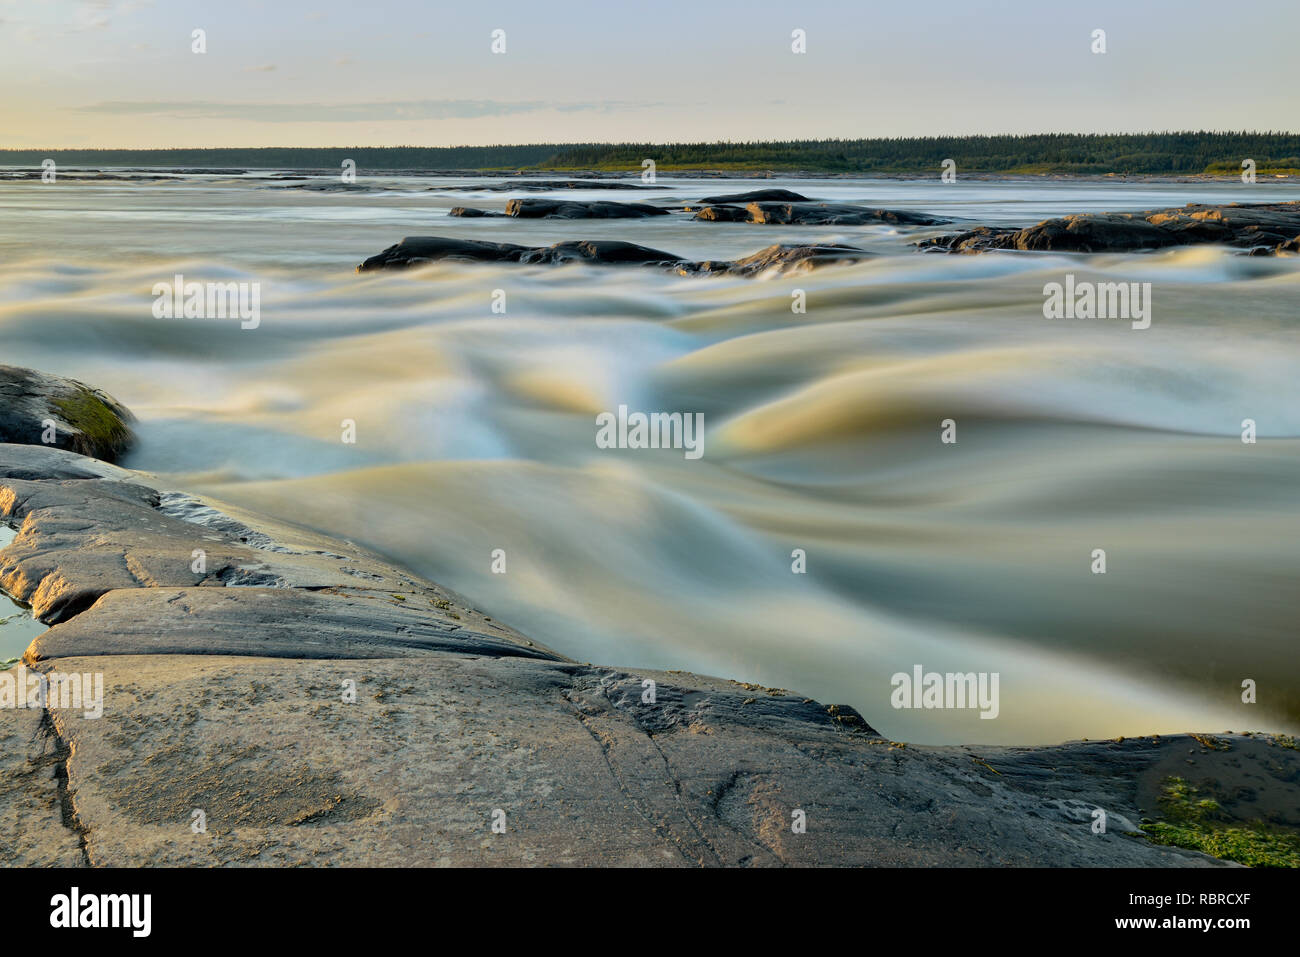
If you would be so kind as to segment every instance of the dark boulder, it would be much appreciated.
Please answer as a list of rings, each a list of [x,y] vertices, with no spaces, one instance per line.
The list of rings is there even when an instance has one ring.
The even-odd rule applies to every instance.
[[[669,266],[681,261],[681,257],[667,252],[623,241],[607,240],[563,241],[548,247],[540,247],[526,250],[519,260],[523,264],[562,264],[572,262],[583,262],[597,264],[624,264]]]
[[[130,448],[135,438],[128,423],[135,421],[130,412],[108,394],[78,381],[23,368],[0,365],[0,443],[40,445],[66,450],[112,462]]]
[[[545,247],[530,247],[513,244],[438,237],[407,237],[397,244],[366,260],[357,267],[359,272],[422,265],[437,261],[478,262],[511,262],[527,264],[556,264],[577,261],[614,264],[675,264],[682,258],[670,253],[622,241],[590,240],[564,242]]]
[[[549,218],[572,219],[595,218],[605,219],[622,218],[645,218],[668,214],[668,210],[646,204],[602,201],[586,202],[539,198],[509,199],[506,208],[506,215],[522,218]]]
[[[746,192],[708,197],[698,201],[703,204],[726,204],[760,202],[809,202],[808,198],[798,193],[785,189],[773,188],[750,191]]]
[[[874,254],[856,247],[827,244],[773,245],[740,260],[694,262],[668,252],[622,241],[604,240],[566,241],[543,247],[533,247],[440,237],[409,237],[358,265],[358,272],[423,265],[437,261],[476,262],[510,262],[528,265],[558,265],[577,262],[601,265],[641,265],[671,269],[683,275],[732,275],[750,277],[769,272],[801,272],[824,265],[858,261]]]
[[[692,263],[680,265],[678,271],[684,274],[704,274],[737,276],[751,278],[771,272],[778,274],[803,273],[822,266],[858,262],[875,254],[857,247],[835,244],[779,245],[775,244],[747,257],[733,261]]]
[[[442,237],[406,237],[398,243],[367,259],[357,267],[358,273],[386,268],[402,268],[421,265],[444,260],[463,262],[519,262],[521,257],[530,248],[513,244]]]
[[[489,217],[505,217],[504,213],[496,211],[492,211],[469,207],[459,206],[452,208],[447,215],[454,217],[476,218]]]
[[[711,205],[698,209],[694,218],[695,220],[721,222],[746,222],[749,218],[749,211],[743,207],[731,205]]]
[[[801,225],[860,225],[874,223],[889,223],[903,225],[935,225],[946,221],[921,214],[898,210],[880,209],[841,204],[811,203],[780,203],[754,202],[747,206],[749,222],[762,224]]]

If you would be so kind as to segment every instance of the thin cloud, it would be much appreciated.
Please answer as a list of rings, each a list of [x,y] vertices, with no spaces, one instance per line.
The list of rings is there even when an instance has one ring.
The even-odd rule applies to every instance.
[[[460,119],[513,115],[553,110],[565,112],[602,112],[643,108],[653,104],[618,102],[558,103],[543,101],[444,100],[356,103],[240,103],[209,101],[109,101],[77,108],[81,112],[121,115],[163,115],[189,119],[231,119],[260,122],[363,122]]]

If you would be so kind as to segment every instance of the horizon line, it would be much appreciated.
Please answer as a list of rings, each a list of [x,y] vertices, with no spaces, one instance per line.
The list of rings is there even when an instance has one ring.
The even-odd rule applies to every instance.
[[[1167,129],[1161,130],[1100,132],[1062,131],[970,133],[952,133],[917,135],[845,136],[809,137],[794,139],[739,139],[643,141],[624,141],[568,140],[498,143],[463,143],[438,145],[402,144],[363,145],[359,144],[243,146],[239,145],[171,146],[0,146],[0,153],[70,151],[164,152],[190,150],[215,151],[243,151],[289,149],[439,149],[443,150],[564,147],[585,146],[614,147],[643,146],[671,147],[676,146],[766,145],[840,142],[844,143],[987,138],[1024,138],[1054,136],[1080,137],[1197,135],[1222,136],[1300,136],[1300,130],[1241,130]]]

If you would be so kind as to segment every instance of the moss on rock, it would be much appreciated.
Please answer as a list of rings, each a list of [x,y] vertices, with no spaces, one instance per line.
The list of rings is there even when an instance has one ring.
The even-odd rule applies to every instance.
[[[72,395],[53,399],[52,404],[77,434],[73,438],[73,451],[110,461],[115,459],[131,446],[134,436],[127,423],[125,409],[96,391],[80,385]]]
[[[1143,823],[1142,830],[1155,843],[1192,849],[1223,859],[1254,867],[1300,867],[1300,836],[1291,831],[1270,826],[1261,820],[1238,826],[1226,820],[1217,801],[1180,777],[1169,777],[1163,782],[1159,802],[1164,820]]]

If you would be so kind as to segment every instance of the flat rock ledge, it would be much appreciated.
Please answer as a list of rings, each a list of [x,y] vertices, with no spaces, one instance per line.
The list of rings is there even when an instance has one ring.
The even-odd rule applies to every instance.
[[[505,211],[508,216],[523,218],[553,218],[570,219],[593,218],[645,218],[670,214],[668,210],[648,204],[601,201],[589,202],[536,198],[519,198],[508,200]]]
[[[505,216],[519,218],[571,219],[630,219],[669,215],[670,210],[648,204],[605,201],[588,202],[572,200],[536,198],[518,198],[508,200],[504,213],[463,206],[455,206],[449,211],[448,216],[471,218]]]
[[[39,444],[73,451],[112,462],[131,447],[135,437],[130,427],[133,417],[125,407],[107,394],[82,382],[23,368],[0,364],[0,443]]]
[[[745,206],[722,204],[712,204],[696,209],[694,219],[704,221],[727,222],[742,222],[760,224],[830,226],[860,225],[883,223],[902,225],[938,225],[949,221],[907,211],[882,209],[843,204],[803,202],[750,202]]]
[[[1201,244],[1221,244],[1247,250],[1252,256],[1300,252],[1300,202],[1266,204],[1187,205],[1180,207],[1131,213],[1089,213],[1050,219],[1022,229],[982,226],[964,232],[927,239],[916,244],[919,249],[963,253],[975,253],[994,250],[1051,251],[1092,253],[1138,251]]]
[[[51,627],[31,644],[20,667],[43,673],[103,675],[102,717],[59,706],[0,710],[0,864],[13,866],[290,865],[599,865],[690,866],[870,865],[1217,866],[1221,860],[1147,841],[1135,828],[1163,776],[1267,775],[1296,792],[1300,756],[1256,737],[1232,736],[1188,765],[1197,740],[1184,736],[1076,743],[1047,748],[910,747],[884,738],[853,710],[785,691],[686,673],[604,667],[571,661],[504,626],[462,598],[356,547],[159,486],[147,476],[60,449],[0,443],[0,520],[19,530],[0,556],[0,585]],[[1107,833],[1091,833],[1096,808],[1107,812]],[[1283,805],[1300,807],[1300,795],[1282,792]],[[806,833],[791,828],[802,811]]]
[[[561,265],[573,263],[650,266],[673,271],[681,275],[728,275],[746,277],[803,271],[829,264],[859,261],[874,255],[868,251],[847,245],[823,244],[772,245],[739,260],[713,261],[691,261],[669,252],[622,241],[602,240],[567,241],[544,247],[537,247],[444,237],[407,237],[357,266],[358,272],[421,266],[440,261]]]

